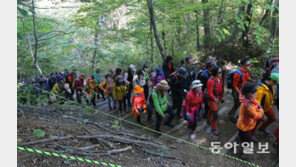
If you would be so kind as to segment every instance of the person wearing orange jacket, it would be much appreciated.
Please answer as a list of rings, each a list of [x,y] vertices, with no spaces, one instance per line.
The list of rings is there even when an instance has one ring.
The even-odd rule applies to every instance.
[[[140,85],[136,85],[134,88],[133,92],[132,101],[132,107],[133,105],[132,114],[136,119],[139,124],[143,124],[141,122],[141,114],[144,113],[148,112],[148,122],[152,121],[151,120],[152,114],[148,107],[147,106],[145,96],[144,90]]]
[[[216,65],[215,65],[212,70],[212,76],[208,79],[207,84],[207,91],[209,102],[208,101],[209,106],[208,119],[208,123],[210,123],[212,130],[212,131],[214,135],[218,135],[217,125],[218,113],[218,105],[222,100],[224,90],[223,89],[223,81],[221,75],[222,75],[222,71],[221,68]]]
[[[112,111],[111,102],[112,100],[113,104],[113,109],[115,110],[116,108],[113,97],[113,83],[114,83],[112,79],[110,74],[109,74],[105,75],[106,82],[105,80],[101,85],[100,83],[99,87],[100,89],[104,91],[104,95],[105,95],[108,101],[109,112],[110,111]]]
[[[237,118],[235,117],[236,111],[239,107],[240,105],[240,101],[239,99],[241,95],[241,92],[240,92],[243,85],[247,83],[248,81],[252,81],[251,77],[250,76],[250,71],[251,63],[248,58],[242,58],[240,62],[241,63],[241,67],[239,70],[241,71],[242,75],[242,77],[238,72],[234,73],[233,80],[232,91],[232,95],[234,100],[234,104],[232,108],[229,112],[228,115],[229,115],[229,119],[234,123],[238,122],[237,121]]]
[[[90,101],[95,108],[96,105],[96,97],[98,90],[98,89],[94,80],[90,77],[89,77],[86,82],[86,95],[88,96]]]
[[[261,105],[258,102],[255,98],[256,96],[256,86],[254,83],[248,82],[242,87],[242,96],[240,100],[241,104],[240,112],[238,120],[236,125],[239,131],[238,136],[239,134],[240,142],[242,143],[244,142],[257,141],[256,137],[254,135],[255,130],[258,123],[263,116],[264,112]],[[237,155],[242,156],[242,150],[240,146],[238,150],[239,151]]]
[[[258,86],[257,91],[256,99],[261,105],[263,107],[264,113],[267,117],[267,120],[264,121],[259,128],[259,131],[263,132],[267,134],[272,134],[265,128],[276,120],[276,116],[274,112],[273,103],[275,96],[275,92],[274,87],[277,83],[276,81],[270,78],[270,76],[269,76],[264,79],[263,79],[261,84]]]

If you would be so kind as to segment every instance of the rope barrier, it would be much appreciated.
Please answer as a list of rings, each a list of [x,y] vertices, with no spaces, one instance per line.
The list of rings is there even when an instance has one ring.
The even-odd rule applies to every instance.
[[[120,165],[116,165],[108,163],[98,161],[87,159],[82,158],[78,157],[70,156],[62,154],[54,153],[46,151],[44,151],[36,149],[21,147],[17,146],[19,147],[16,148],[22,151],[25,151],[35,153],[42,154],[44,155],[57,157],[67,159],[79,161],[89,163],[91,163],[104,166],[115,167],[121,167]]]

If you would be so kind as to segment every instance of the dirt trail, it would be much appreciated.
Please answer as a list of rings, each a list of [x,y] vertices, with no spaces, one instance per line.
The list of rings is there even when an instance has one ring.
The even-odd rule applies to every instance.
[[[30,107],[18,106],[18,110],[23,112],[18,114],[18,144],[31,141],[40,140],[32,134],[34,129],[42,129],[45,133],[44,139],[53,136],[62,136],[71,135],[75,136],[92,134],[101,135],[111,134],[101,129],[86,123],[90,121],[98,123],[109,129],[116,131],[118,127],[120,132],[127,133],[146,138],[151,138],[152,141],[161,143],[167,146],[167,149],[154,149],[155,152],[173,156],[177,159],[171,159],[152,156],[139,149],[134,145],[132,145],[132,150],[112,155],[103,155],[87,156],[75,155],[75,156],[107,162],[124,166],[219,166],[250,166],[241,162],[226,157],[215,155],[206,150],[162,136],[127,123],[123,121],[118,125],[116,120],[105,115],[84,109],[78,106],[70,108],[64,106]],[[204,119],[200,119],[197,129],[197,138],[193,142],[210,148],[210,142],[216,142],[220,141],[222,146],[234,136],[237,131],[236,126],[228,120],[227,114],[232,105],[232,101],[231,97],[228,93],[225,97],[225,101],[224,105],[220,107],[219,128],[220,134],[218,137],[207,133],[207,127]],[[73,161],[25,152],[18,151],[18,166],[94,166],[94,165],[81,162]],[[273,164],[278,160],[278,156],[275,150],[271,146],[274,140],[272,136],[266,136],[257,131],[257,136],[260,142],[269,142],[268,154],[257,154],[256,152],[258,145],[254,144],[255,154],[247,156],[249,161],[264,167]],[[90,145],[99,144],[91,140],[84,140],[73,139],[46,143],[29,146],[33,148],[61,153],[69,155],[74,155],[68,150],[64,150],[57,146],[58,145],[77,147],[92,146]],[[172,123],[176,125],[173,130],[165,126],[161,126],[161,131],[182,139],[190,141],[188,131],[182,120],[175,118]],[[109,111],[106,103],[99,102],[101,105],[95,109],[113,114],[118,117],[118,111]],[[146,120],[146,114],[142,119],[143,124],[153,129],[155,121],[154,114],[152,123],[148,124]],[[130,145],[117,142],[113,142],[115,149],[122,148]],[[135,122],[135,118],[128,113],[124,113],[125,120]],[[225,153],[234,156],[233,150],[224,149]],[[65,116],[77,118],[82,120],[82,123],[65,117]],[[278,122],[273,124],[268,128],[273,132]],[[109,149],[105,147],[96,147],[96,151]]]

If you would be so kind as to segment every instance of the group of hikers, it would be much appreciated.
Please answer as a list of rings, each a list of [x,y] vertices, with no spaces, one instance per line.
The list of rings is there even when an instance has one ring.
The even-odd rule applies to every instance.
[[[189,56],[185,58],[184,64],[177,68],[173,65],[173,56],[167,56],[161,67],[149,74],[149,66],[145,64],[138,70],[132,63],[124,74],[122,68],[118,68],[112,73],[106,74],[103,81],[100,68],[96,68],[95,72],[91,75],[87,76],[84,74],[77,75],[75,68],[70,71],[66,70],[62,73],[50,73],[49,77],[41,76],[27,80],[27,84],[33,84],[37,87],[37,94],[43,92],[38,90],[46,90],[51,92],[50,97],[51,102],[57,101],[61,95],[66,99],[71,100],[76,100],[81,104],[82,97],[88,103],[95,107],[97,99],[101,98],[105,101],[107,98],[109,110],[114,110],[118,107],[120,117],[124,111],[126,112],[131,111],[137,122],[142,125],[141,117],[147,113],[149,123],[155,110],[155,130],[160,131],[162,119],[165,119],[164,125],[173,128],[172,119],[184,119],[190,132],[190,138],[195,140],[196,136],[195,130],[200,117],[206,119],[213,135],[219,135],[218,126],[217,122],[219,118],[218,111],[219,104],[223,104],[224,88],[224,82],[230,90],[231,88],[234,103],[232,108],[228,113],[230,121],[237,125],[240,142],[259,142],[254,133],[258,126],[259,131],[268,134],[272,133],[267,130],[268,125],[274,122],[276,118],[273,107],[274,103],[279,107],[279,58],[275,57],[268,60],[260,81],[256,82],[251,78],[250,72],[251,62],[247,57],[240,60],[241,67],[228,73],[225,82],[221,67],[218,66],[215,58],[212,58],[207,61],[204,68],[197,72],[193,66],[193,59]],[[278,127],[274,133],[277,139],[274,145],[278,149]],[[236,111],[240,106],[238,117]],[[263,120],[264,114],[267,119]],[[169,103],[171,97],[172,105]],[[238,153],[241,155],[242,151]]]

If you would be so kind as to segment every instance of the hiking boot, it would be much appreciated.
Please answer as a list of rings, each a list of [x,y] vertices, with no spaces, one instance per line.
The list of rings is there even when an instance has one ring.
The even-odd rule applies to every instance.
[[[196,137],[195,133],[191,133],[190,138],[192,140],[196,139]]]
[[[163,124],[171,128],[175,126],[170,123],[166,123],[168,122],[165,123]]]
[[[216,129],[211,131],[213,132],[213,134],[217,136],[218,134],[219,136],[218,130]]]
[[[258,143],[258,140],[256,136],[255,135],[251,135],[250,138],[250,140],[256,143]]]

